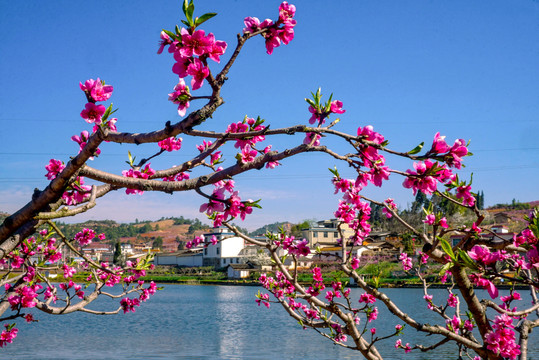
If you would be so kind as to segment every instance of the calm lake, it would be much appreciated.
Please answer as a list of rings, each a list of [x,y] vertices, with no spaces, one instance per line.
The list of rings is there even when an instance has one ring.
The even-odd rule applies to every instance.
[[[165,285],[165,289],[157,293],[133,313],[110,316],[97,316],[79,313],[62,316],[51,316],[36,312],[39,322],[27,325],[18,321],[19,334],[14,343],[0,350],[0,358],[13,359],[231,359],[362,359],[361,354],[332,344],[312,330],[304,330],[275,303],[270,308],[258,307],[254,300],[259,287]],[[436,317],[426,309],[421,289],[385,289],[384,291],[410,314],[420,314],[423,322],[438,323]],[[434,353],[423,354],[415,351],[405,356],[403,351],[395,351],[393,346],[396,339],[391,338],[378,347],[385,359],[457,359],[456,345],[444,345]],[[392,332],[396,323],[380,305],[377,323],[378,335],[382,336]],[[433,344],[437,339],[426,336],[406,327],[402,342]],[[538,330],[531,334],[529,355],[531,359],[539,359]],[[439,289],[433,289],[434,301],[447,299],[447,291]],[[352,297],[357,300],[363,291],[359,289],[352,289]],[[530,298],[521,290],[525,302]]]

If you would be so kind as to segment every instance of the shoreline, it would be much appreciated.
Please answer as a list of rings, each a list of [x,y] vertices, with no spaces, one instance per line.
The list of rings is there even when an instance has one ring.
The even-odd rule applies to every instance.
[[[208,280],[200,279],[178,280],[165,280],[153,279],[150,277],[142,279],[146,281],[152,281],[159,283],[177,285],[204,285],[209,286],[213,285],[218,286],[246,286],[261,287],[258,281],[254,280]],[[423,288],[423,284],[408,284],[404,283],[400,284],[390,283],[381,283],[378,288]],[[495,286],[501,290],[508,290],[512,288],[519,290],[525,290],[529,289],[529,286],[519,285],[514,286],[503,284]],[[450,287],[450,284],[440,284],[431,284],[428,288],[441,289]],[[349,284],[348,287],[353,288],[357,288],[360,286]],[[474,286],[474,289],[483,290],[483,288]],[[331,283],[327,283],[326,286],[331,286]],[[302,283],[302,285],[307,285],[310,283]]]

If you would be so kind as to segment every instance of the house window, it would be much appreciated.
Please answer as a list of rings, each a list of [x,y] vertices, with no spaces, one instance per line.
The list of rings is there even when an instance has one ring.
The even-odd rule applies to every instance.
[[[313,232],[313,237],[317,237],[318,236],[317,232]]]
[[[205,248],[204,249],[204,255],[207,255],[207,250],[209,249]]]
[[[216,254],[219,255],[220,253],[220,249],[218,246],[216,249]]]
[[[328,238],[328,232],[324,232],[324,238]]]

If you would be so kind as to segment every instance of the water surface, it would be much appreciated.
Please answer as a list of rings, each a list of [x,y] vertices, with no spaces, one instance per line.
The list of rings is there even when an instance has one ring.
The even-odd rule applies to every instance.
[[[26,325],[19,321],[19,335],[14,343],[0,350],[0,358],[13,359],[202,359],[206,360],[229,359],[363,359],[360,353],[334,345],[310,329],[304,330],[275,303],[270,308],[258,307],[253,299],[258,287],[166,285],[164,290],[157,293],[133,313],[110,316],[98,316],[81,313],[59,316],[50,316],[37,312],[38,323]],[[419,320],[430,324],[439,323],[437,316],[426,310],[421,289],[385,289],[384,291],[411,315],[419,315]],[[434,352],[425,354],[415,351],[407,355],[394,349],[395,337],[378,346],[385,359],[457,359],[457,347],[452,344],[445,345]],[[379,304],[380,314],[376,322],[377,334],[384,335],[393,332],[396,321]],[[403,342],[432,344],[441,339],[432,336],[428,337],[408,327],[403,336]],[[539,337],[536,332],[531,334],[530,358],[539,360]],[[437,289],[432,291],[435,301],[447,298],[446,290]],[[352,295],[356,302],[362,290],[352,288]]]

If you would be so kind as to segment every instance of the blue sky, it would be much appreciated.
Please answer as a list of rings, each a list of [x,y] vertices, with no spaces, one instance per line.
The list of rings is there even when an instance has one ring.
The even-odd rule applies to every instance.
[[[389,140],[392,149],[407,151],[423,141],[429,145],[438,130],[451,143],[457,138],[471,139],[472,158],[467,158],[461,176],[468,177],[474,172],[474,190],[484,190],[486,205],[504,202],[538,200],[539,146],[538,136],[539,90],[539,3],[532,1],[334,1],[296,1],[296,38],[288,45],[277,48],[271,56],[266,54],[262,38],[248,41],[222,92],[226,103],[203,128],[223,131],[229,123],[239,121],[246,115],[263,117],[274,128],[307,123],[309,116],[304,98],[321,86],[324,93],[342,101],[346,111],[336,129],[353,133],[360,126],[372,125]],[[169,54],[156,55],[161,28],[172,29],[182,18],[180,1],[19,2],[0,0],[0,74],[3,82],[0,88],[0,210],[14,212],[28,201],[34,188],[46,187],[45,166],[51,157],[66,161],[79,150],[69,137],[91,128],[78,116],[86,101],[78,87],[79,81],[99,77],[113,85],[119,131],[142,132],[162,127],[167,120],[179,121],[175,106],[166,100],[178,77],[171,72],[173,60]],[[243,226],[250,228],[276,221],[331,218],[339,199],[333,195],[328,169],[337,163],[320,154],[310,154],[286,161],[276,169],[245,174],[236,180],[242,198],[263,199],[262,205]],[[195,194],[127,196],[121,191],[100,200],[97,207],[72,221],[99,219],[130,221],[171,216],[202,217],[198,212],[200,198]],[[213,11],[219,14],[202,27],[233,47],[236,34],[242,30],[244,17],[276,18],[279,1],[199,1],[195,2],[195,15]],[[141,157],[152,154],[156,147],[105,144],[92,166],[119,174],[126,166],[127,150]],[[402,179],[392,174],[392,180],[381,189],[368,189],[365,194],[381,200],[392,196],[403,209],[414,199],[410,191],[402,188]],[[185,139],[182,150],[152,162],[154,169],[177,164],[197,153],[194,146],[202,141]],[[294,146],[303,138],[290,136],[272,142],[277,149]],[[388,157],[387,165],[403,171],[412,164]],[[206,84],[197,94],[202,95],[209,91]],[[224,153],[232,161],[233,148]],[[343,175],[354,175],[341,165]],[[328,141],[337,150],[346,150]]]

